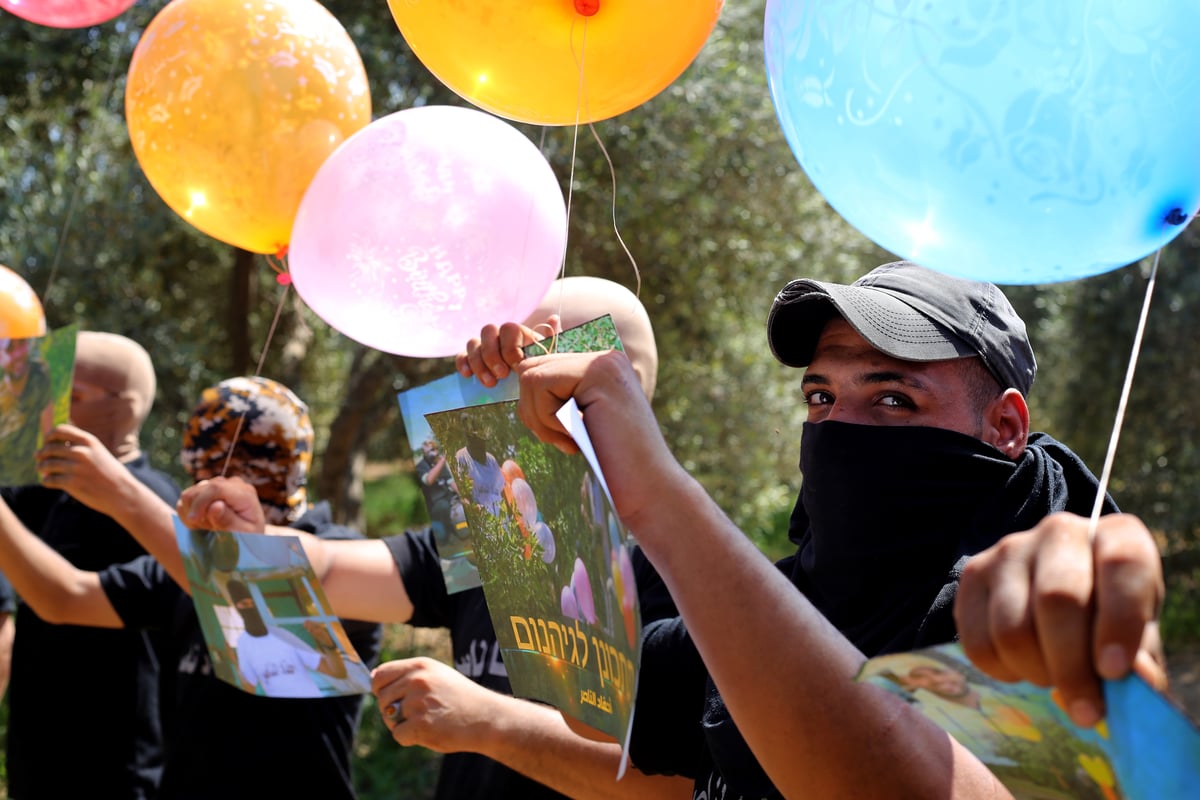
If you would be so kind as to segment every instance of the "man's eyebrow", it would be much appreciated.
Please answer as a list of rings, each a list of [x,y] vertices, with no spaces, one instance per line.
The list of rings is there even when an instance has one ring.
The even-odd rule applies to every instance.
[[[929,391],[928,386],[918,378],[909,373],[890,370],[880,370],[855,376],[854,382],[859,385],[889,383],[899,383],[920,391]],[[826,385],[830,382],[827,377],[819,373],[806,372],[801,382],[801,386],[818,385]]]

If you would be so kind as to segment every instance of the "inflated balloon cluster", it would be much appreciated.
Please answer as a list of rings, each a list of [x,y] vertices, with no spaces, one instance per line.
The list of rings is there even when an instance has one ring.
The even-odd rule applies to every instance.
[[[641,104],[673,82],[693,60],[717,21],[724,0],[492,0],[480,3],[409,0],[390,4],[395,21],[417,57],[450,88],[475,107],[416,107],[372,120],[369,87],[361,58],[345,29],[317,0],[173,0],[159,11],[139,38],[127,75],[125,111],[135,156],[152,186],[170,208],[194,227],[222,241],[268,257],[283,283],[292,283],[310,308],[338,331],[376,349],[420,358],[452,355],[487,322],[525,318],[537,306],[561,267],[566,247],[566,208],[559,182],[542,153],[509,120],[546,125],[578,124],[608,118]],[[134,0],[0,0],[0,6],[40,25],[83,27],[115,18]]]

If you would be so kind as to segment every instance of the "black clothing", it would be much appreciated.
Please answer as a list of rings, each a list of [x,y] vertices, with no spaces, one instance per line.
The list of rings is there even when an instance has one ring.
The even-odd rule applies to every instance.
[[[160,709],[160,637],[142,630],[114,630],[47,623],[23,602],[18,607],[9,693],[10,713],[6,761],[10,796],[18,800],[92,796],[102,786],[107,798],[152,798],[160,778],[163,757]],[[22,523],[80,570],[95,571],[145,555],[144,549],[116,522],[59,491],[35,485],[0,490]],[[151,467],[143,455],[125,465],[135,477],[173,507],[180,491],[168,475]],[[99,726],[85,747],[74,748],[64,767],[63,726],[81,715]]]
[[[209,800],[213,798],[260,800],[269,797],[315,797],[351,800],[355,797],[351,772],[352,748],[363,696],[302,699],[262,697],[247,693],[214,676],[195,607],[190,598],[167,574],[158,562],[148,556],[102,571],[102,586],[123,622],[130,628],[148,628],[164,632],[170,639],[174,669],[174,697],[163,700],[173,706],[166,734],[166,757],[160,796],[164,800]],[[321,502],[290,527],[328,539],[362,539],[359,533],[332,523],[328,505]],[[381,625],[342,619],[343,625],[359,656],[368,667],[375,665],[381,643]]]

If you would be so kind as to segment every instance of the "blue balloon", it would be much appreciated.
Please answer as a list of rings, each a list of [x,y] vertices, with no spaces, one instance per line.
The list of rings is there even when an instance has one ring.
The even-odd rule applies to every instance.
[[[786,138],[813,185],[844,218],[886,250],[945,273],[1002,283],[1044,283],[1095,275],[1133,262],[1162,247],[1181,232],[1200,206],[1200,2],[1194,0],[767,0],[764,39],[770,91]]]

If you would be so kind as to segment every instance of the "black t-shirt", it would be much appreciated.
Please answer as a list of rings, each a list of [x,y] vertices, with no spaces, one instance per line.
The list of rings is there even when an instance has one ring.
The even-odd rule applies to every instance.
[[[93,796],[100,786],[108,798],[153,798],[163,764],[159,699],[160,638],[143,630],[117,630],[49,624],[22,602],[18,608],[9,693],[10,712],[6,759],[10,796],[19,800]],[[29,486],[2,489],[4,498],[24,524],[80,570],[95,571],[142,556],[145,550],[117,523],[58,490]],[[166,474],[150,467],[144,455],[126,465],[133,475],[173,506],[180,491]],[[94,726],[86,747],[64,749],[65,731],[76,725]]]
[[[201,628],[190,597],[175,584],[158,562],[148,556],[102,571],[102,586],[126,626],[164,631],[169,635],[175,668],[174,701],[166,731],[166,760],[160,796],[164,800],[207,800],[215,798],[258,800],[269,797],[355,798],[351,769],[353,743],[361,708],[362,696],[303,699],[270,698],[253,695],[227,684],[213,675]],[[341,620],[350,639],[364,663],[373,667],[379,656],[381,626],[371,623]],[[328,539],[362,538],[355,531],[331,524],[328,506],[321,503],[291,527]]]
[[[482,589],[477,587],[453,594],[447,594],[432,530],[428,529],[385,538],[414,607],[410,624],[419,627],[444,627],[450,629],[453,659],[457,670],[492,690],[506,694],[512,693]],[[472,753],[449,753],[443,757],[436,796],[440,800],[517,800],[521,798],[562,798],[560,794],[487,757]],[[635,549],[633,558],[643,620],[672,616],[677,613],[663,583],[639,549]]]

